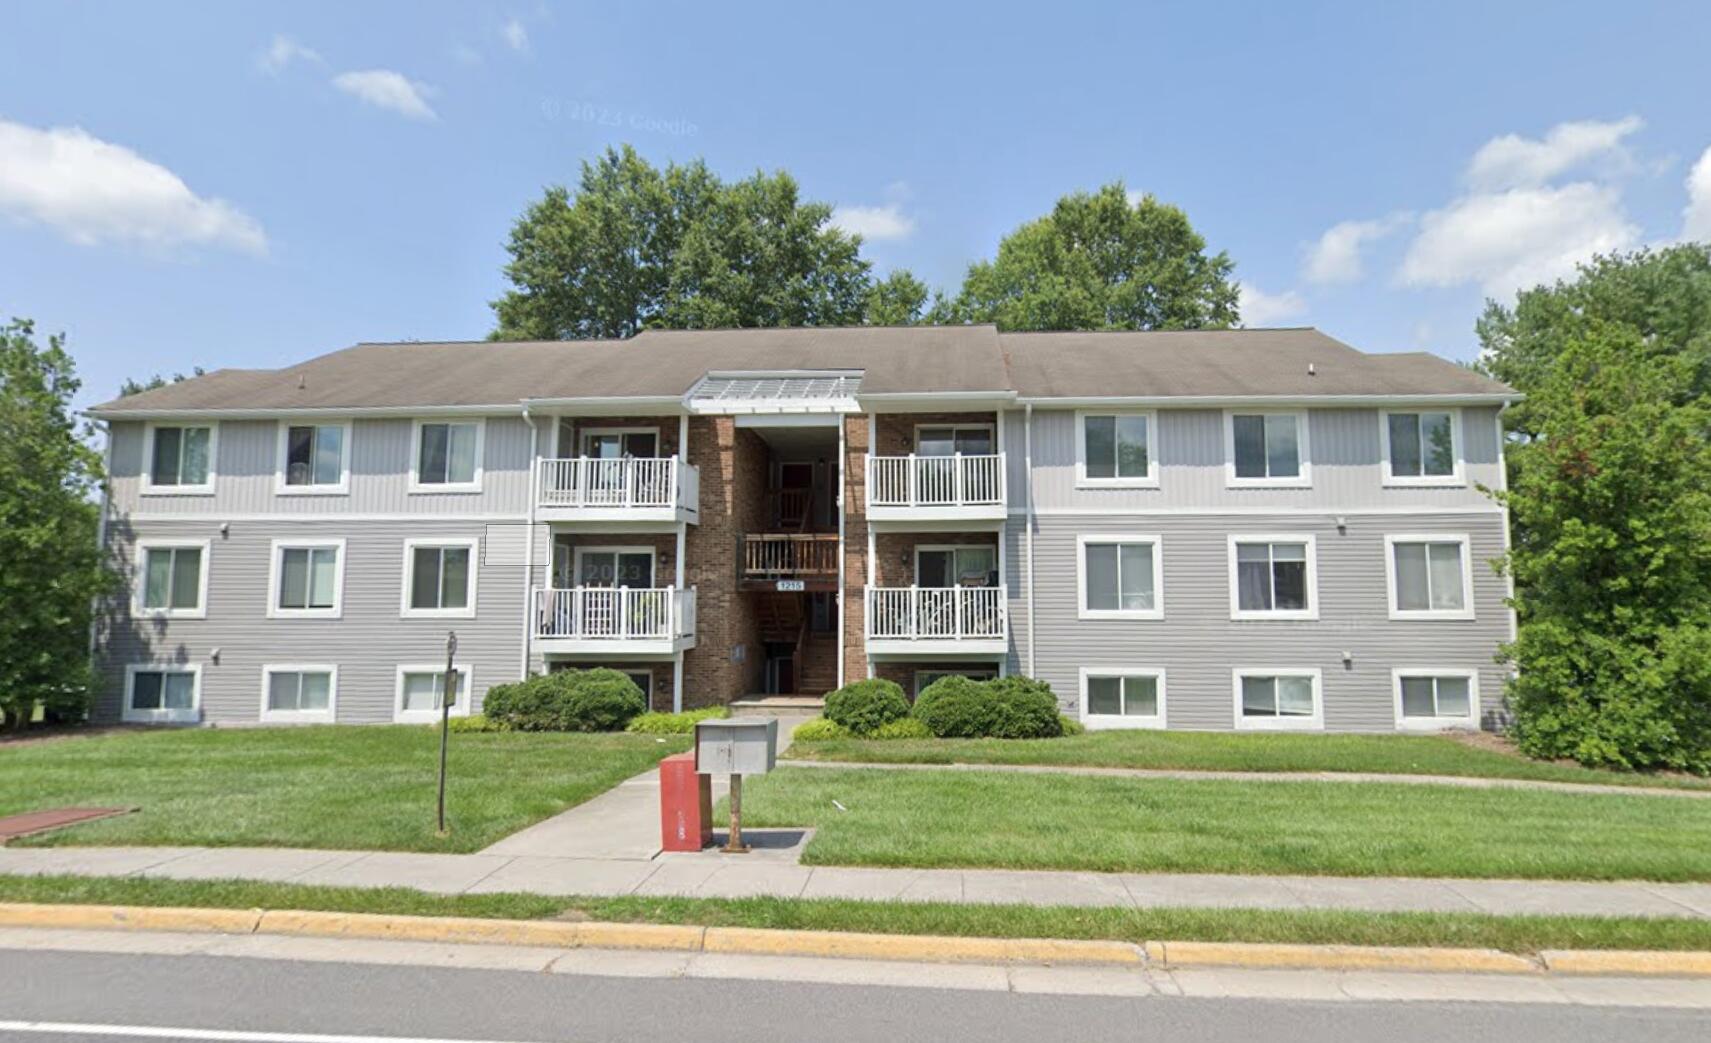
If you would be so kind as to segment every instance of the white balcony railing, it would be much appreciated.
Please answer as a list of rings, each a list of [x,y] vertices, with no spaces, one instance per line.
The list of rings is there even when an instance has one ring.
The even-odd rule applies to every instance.
[[[1007,608],[1002,589],[997,587],[959,587],[955,588],[867,588],[866,593],[866,635],[869,640],[1001,640],[1007,637]]]
[[[576,457],[539,460],[539,506],[547,508],[695,508],[699,500],[698,469],[681,463],[677,457],[657,458],[606,458]]]
[[[869,507],[953,507],[1002,506],[1005,502],[1005,478],[1004,453],[979,455],[868,457],[867,497]]]
[[[536,638],[625,641],[665,641],[694,635],[696,623],[696,591],[692,588],[577,588],[534,590],[534,621]]]

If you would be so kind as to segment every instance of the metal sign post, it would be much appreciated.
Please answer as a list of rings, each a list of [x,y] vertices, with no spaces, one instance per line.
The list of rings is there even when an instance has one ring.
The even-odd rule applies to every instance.
[[[439,758],[437,808],[437,833],[441,836],[447,835],[445,805],[450,708],[455,698],[457,687],[457,678],[454,662],[457,645],[456,632],[448,632],[447,649],[447,660],[441,700],[442,705]]]

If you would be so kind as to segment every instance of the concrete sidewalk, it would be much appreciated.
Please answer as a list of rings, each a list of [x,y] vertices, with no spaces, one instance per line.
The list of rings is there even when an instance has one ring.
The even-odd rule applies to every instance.
[[[1632,915],[1711,919],[1711,884],[1605,883],[1551,881],[1134,874],[984,870],[811,867],[792,863],[785,852],[730,856],[714,852],[662,855],[649,859],[544,857],[527,855],[390,853],[244,848],[64,848],[0,849],[0,873],[245,880],[351,887],[401,886],[439,893],[531,892],[549,895],[820,898],[1133,908],[1164,907],[1214,907],[1289,910],[1324,909],[1560,915]]]

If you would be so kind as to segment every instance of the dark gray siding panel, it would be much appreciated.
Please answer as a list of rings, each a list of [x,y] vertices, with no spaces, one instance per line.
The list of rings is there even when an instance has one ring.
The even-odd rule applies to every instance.
[[[1339,531],[1332,513],[1261,515],[1047,515],[1038,518],[1034,542],[1035,614],[1038,628],[1035,673],[1052,684],[1067,712],[1074,712],[1082,666],[1165,668],[1168,680],[1168,725],[1173,728],[1228,729],[1233,727],[1232,669],[1239,666],[1317,668],[1322,671],[1325,730],[1388,731],[1395,727],[1390,673],[1396,666],[1479,670],[1484,714],[1500,710],[1504,670],[1493,661],[1499,644],[1511,635],[1505,584],[1489,564],[1503,552],[1503,516],[1499,513],[1365,514],[1349,511],[1346,530]],[[1314,622],[1233,621],[1229,618],[1228,535],[1243,533],[1306,533],[1316,536],[1320,618]],[[1386,533],[1465,533],[1470,537],[1475,611],[1472,621],[1394,621],[1388,618],[1383,539]],[[1155,621],[1081,620],[1076,613],[1077,535],[1099,532],[1157,534],[1163,539],[1164,619]],[[1027,613],[1021,518],[1012,518],[1008,541],[1017,554],[1012,570],[1013,669],[1026,669]]]

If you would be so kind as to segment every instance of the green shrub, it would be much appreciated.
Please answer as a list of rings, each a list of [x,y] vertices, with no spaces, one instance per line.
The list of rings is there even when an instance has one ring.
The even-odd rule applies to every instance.
[[[1068,736],[1080,735],[1086,732],[1086,727],[1080,720],[1060,714],[1059,719],[1061,735]]]
[[[484,714],[475,714],[467,716],[453,716],[449,718],[448,724],[450,732],[459,733],[505,732],[511,730],[509,726],[498,721],[491,719]],[[438,729],[440,723],[436,721],[429,727]]]
[[[884,725],[909,716],[910,710],[908,701],[900,685],[888,680],[873,678],[853,682],[825,695],[825,717],[839,724],[852,734],[859,736],[865,735]]]
[[[913,717],[906,717],[886,723],[862,738],[878,740],[928,739],[934,737],[932,731],[923,721]]]
[[[824,717],[814,717],[800,724],[792,734],[792,742],[797,741],[809,742],[835,740],[849,737],[850,732],[842,726]]]
[[[1063,735],[1063,729],[1056,699],[1049,686],[1035,679],[1015,676],[980,683],[959,675],[947,675],[930,685],[916,700],[914,714],[938,737],[1042,738]]]
[[[600,668],[588,670],[565,670],[531,677],[518,683],[495,686],[488,691],[483,705],[486,718],[508,729],[524,731],[618,731],[647,709],[645,698],[639,687],[627,675],[612,669]]]
[[[725,705],[673,713],[651,712],[641,714],[630,721],[624,730],[630,733],[664,735],[693,734],[696,722],[703,720],[730,717],[730,710]]]

